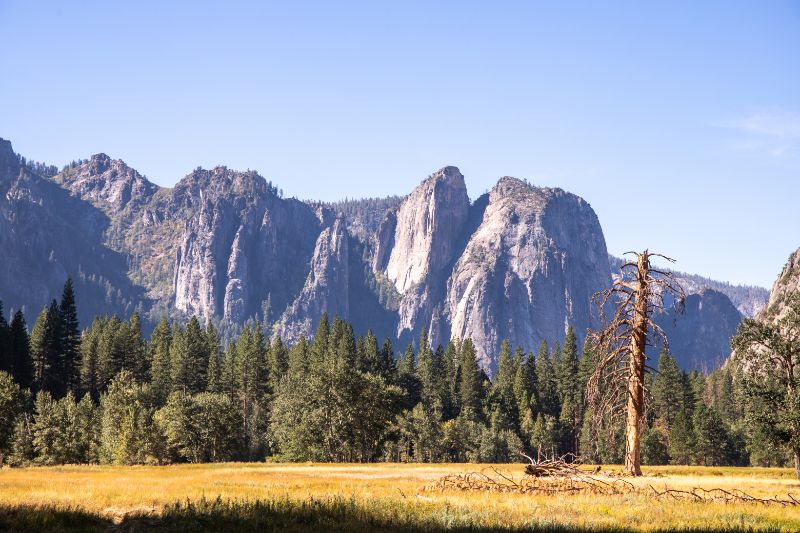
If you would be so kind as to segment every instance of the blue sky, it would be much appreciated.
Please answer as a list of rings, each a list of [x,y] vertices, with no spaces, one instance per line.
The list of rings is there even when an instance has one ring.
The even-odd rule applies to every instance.
[[[256,169],[291,196],[327,200],[406,193],[436,168],[452,164],[463,170],[473,199],[506,174],[526,178],[535,184],[561,187],[587,198],[599,215],[610,253],[649,247],[677,258],[680,269],[730,281],[769,286],[800,239],[800,2],[371,2],[39,2],[0,0],[0,133],[24,156],[58,165],[102,151],[124,160],[158,184],[170,186],[198,165]],[[648,203],[626,208],[635,198],[645,196]]]

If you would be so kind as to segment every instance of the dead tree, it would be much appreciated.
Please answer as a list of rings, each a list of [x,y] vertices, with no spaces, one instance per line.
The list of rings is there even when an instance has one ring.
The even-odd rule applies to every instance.
[[[641,475],[640,431],[645,412],[645,373],[651,369],[647,365],[646,347],[655,339],[668,351],[668,344],[664,332],[653,320],[654,315],[665,312],[664,298],[668,293],[676,298],[676,310],[682,309],[685,293],[670,272],[651,267],[651,258],[658,257],[674,263],[671,258],[645,250],[640,253],[628,251],[625,255],[633,255],[635,259],[622,265],[620,275],[609,289],[595,295],[595,301],[599,304],[603,325],[602,331],[593,333],[590,338],[597,353],[597,366],[587,385],[587,397],[594,419],[593,430],[597,433],[604,417],[611,417],[610,428],[613,432],[614,420],[620,415],[625,415],[625,471],[635,476]],[[606,309],[614,308],[612,318],[607,320]]]

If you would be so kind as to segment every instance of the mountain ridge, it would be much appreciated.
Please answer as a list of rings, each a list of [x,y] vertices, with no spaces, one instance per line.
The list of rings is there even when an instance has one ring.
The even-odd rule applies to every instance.
[[[79,247],[83,254],[112,258],[97,265],[84,284],[105,287],[105,296],[93,293],[81,322],[88,323],[87,315],[138,310],[152,323],[164,313],[176,317],[193,315],[239,325],[248,320],[260,320],[290,341],[309,336],[322,313],[339,314],[365,330],[370,327],[402,344],[415,343],[425,329],[433,345],[468,336],[475,342],[481,365],[491,374],[503,338],[532,351],[541,341],[560,342],[570,325],[580,337],[599,323],[590,296],[609,285],[614,258],[608,254],[600,222],[587,200],[558,188],[538,187],[517,178],[502,176],[490,192],[470,201],[462,173],[454,166],[441,167],[405,196],[326,203],[284,198],[278,189],[255,171],[235,171],[223,166],[192,171],[170,188],[158,186],[122,161],[101,153],[68,166],[51,176],[39,176],[22,166],[9,141],[0,140],[0,182],[12,188],[27,181],[48,192],[38,196],[39,221],[37,247],[8,241],[12,256],[24,258],[46,282],[30,281],[39,288],[27,295],[12,289],[14,275],[23,276],[21,265],[13,272],[0,273],[0,294],[10,306],[26,306],[29,315],[43,305],[66,275],[82,268],[81,255],[72,256],[62,244],[49,241],[47,220],[54,220],[88,242]],[[10,204],[7,193],[0,208],[0,228],[12,228],[27,204]],[[39,265],[51,265],[46,276]]]

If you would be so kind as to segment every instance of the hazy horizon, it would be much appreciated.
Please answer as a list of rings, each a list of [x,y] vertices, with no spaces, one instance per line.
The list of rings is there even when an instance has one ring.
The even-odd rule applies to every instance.
[[[506,174],[576,193],[592,204],[601,222],[610,254],[648,247],[677,258],[676,269],[734,283],[770,287],[791,252],[798,248],[800,169],[800,5],[792,2],[752,3],[742,2],[597,5],[577,2],[566,7],[527,2],[479,3],[328,4],[324,3],[207,5],[194,3],[117,5],[98,3],[0,1],[0,66],[10,81],[0,86],[0,98],[6,104],[0,132],[22,156],[58,166],[100,152],[125,161],[158,185],[171,186],[197,166],[256,170],[291,196],[322,201],[407,194],[430,173],[448,164],[460,167],[473,200]],[[632,224],[642,216],[625,205],[635,190],[648,223]]]

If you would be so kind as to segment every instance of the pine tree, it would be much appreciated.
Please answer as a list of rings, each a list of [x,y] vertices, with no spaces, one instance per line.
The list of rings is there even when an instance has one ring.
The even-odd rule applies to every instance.
[[[31,353],[34,369],[34,386],[37,391],[46,391],[57,397],[65,393],[65,385],[62,378],[61,353],[61,323],[57,303],[53,300],[50,306],[44,308],[37,319],[32,332],[30,341],[31,347]]]
[[[513,391],[519,417],[521,431],[527,417],[529,425],[535,420],[536,400],[536,392],[537,378],[536,373],[535,360],[532,354],[525,355],[520,348],[517,355],[518,362],[514,378]]]
[[[378,354],[377,372],[387,383],[391,384],[395,382],[396,378],[396,366],[393,347],[389,338],[386,338]]]
[[[468,338],[461,342],[461,380],[460,384],[461,414],[469,419],[476,420],[482,418],[483,390],[481,375],[482,377],[482,372],[478,365],[476,353],[472,340]]]
[[[560,408],[558,396],[558,387],[553,365],[550,356],[546,342],[542,340],[536,360],[536,373],[538,378],[539,406],[542,413],[552,417],[558,417],[560,413]]]
[[[80,387],[81,354],[80,349],[81,337],[74,291],[71,277],[68,277],[64,286],[59,311],[61,340],[60,338],[61,356],[62,363],[60,370],[65,390],[78,394]]]
[[[413,346],[409,344],[404,354],[398,362],[397,370],[398,374],[398,384],[405,394],[404,407],[411,410],[419,401],[420,397],[420,384],[416,369],[415,356]]]
[[[121,344],[124,355],[123,360],[123,368],[130,370],[135,380],[142,382],[146,380],[149,374],[147,346],[142,334],[140,315],[135,311],[125,326],[120,332],[121,337],[119,341]]]
[[[125,356],[121,333],[123,324],[119,318],[115,315],[110,318],[105,319],[98,347],[97,366],[97,380],[100,391],[104,391],[109,383],[124,367]]]
[[[492,415],[497,431],[512,429],[518,432],[520,421],[520,413],[517,403],[517,399],[514,393],[514,384],[519,362],[512,357],[510,344],[508,340],[504,340],[501,344],[496,376],[492,385],[492,394],[495,406],[491,409],[497,413]]]
[[[158,404],[163,404],[166,400],[172,388],[171,359],[171,345],[173,341],[173,332],[166,316],[162,316],[152,333],[150,338],[148,359],[150,360],[150,381],[154,395]]]
[[[724,422],[717,411],[700,403],[695,409],[693,421],[695,439],[694,448],[694,454],[698,463],[705,466],[719,466],[725,461],[729,442],[729,432]]]
[[[210,319],[207,323],[205,334],[206,350],[208,354],[207,381],[207,386],[206,388],[208,392],[221,392],[221,342],[219,334]]]
[[[270,392],[274,392],[277,388],[281,380],[287,374],[289,366],[289,352],[286,346],[280,336],[276,336],[271,343],[269,350],[269,372],[268,383]]]
[[[379,352],[377,339],[370,328],[364,337],[359,339],[358,346],[358,360],[357,367],[363,372],[378,374],[378,364]]]
[[[691,419],[685,410],[681,410],[675,417],[669,432],[668,453],[673,464],[688,465],[691,463],[694,453],[694,445],[695,441],[693,424]]]
[[[183,332],[176,328],[173,332],[173,341],[170,347],[172,384],[172,391],[185,391],[191,394],[205,391],[207,379],[208,358],[206,338],[197,318],[192,317]]]
[[[329,344],[330,328],[328,314],[323,312],[315,332],[309,355],[309,367],[320,367],[325,364],[329,349]]]
[[[85,331],[81,341],[81,367],[80,371],[81,381],[81,391],[90,394],[95,401],[99,400],[100,388],[100,384],[98,380],[98,360],[101,340],[104,323],[100,318],[95,317],[89,329]]]
[[[429,344],[427,328],[423,328],[420,339],[419,350],[417,356],[417,375],[420,383],[421,389],[420,393],[423,404],[429,407],[433,407],[439,399],[438,394],[437,370],[433,352]],[[440,410],[442,405],[437,406]]]
[[[303,375],[309,370],[313,347],[308,342],[305,337],[301,335],[300,339],[290,349],[288,355],[288,375],[297,377]]]
[[[22,312],[18,310],[14,315],[10,326],[9,337],[11,356],[12,368],[11,372],[16,382],[24,389],[33,387],[33,364],[30,352],[30,340],[28,335],[27,326]]]
[[[663,420],[667,428],[670,428],[675,418],[679,412],[687,407],[684,403],[684,390],[682,373],[678,367],[675,358],[662,349],[658,364],[657,371],[652,386],[653,406],[657,417]]]
[[[10,329],[3,312],[3,304],[0,299],[0,371],[11,373],[13,365],[12,362],[12,356],[10,346]]]
[[[579,388],[578,381],[578,349],[576,336],[572,327],[570,326],[567,332],[559,363],[558,374],[558,386],[559,396],[562,402],[569,400],[575,404],[578,400]]]

